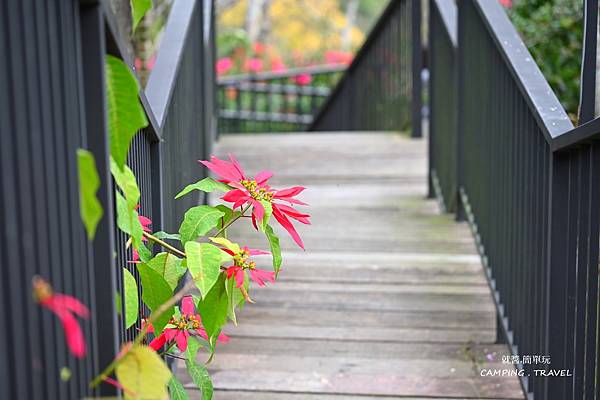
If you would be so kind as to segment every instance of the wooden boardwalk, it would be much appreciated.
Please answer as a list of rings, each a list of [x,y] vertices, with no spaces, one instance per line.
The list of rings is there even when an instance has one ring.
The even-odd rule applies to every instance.
[[[247,171],[254,173],[260,168],[275,171],[274,187],[303,185],[309,188],[302,197],[310,204],[313,226],[298,228],[308,250],[302,252],[283,232],[284,266],[278,282],[268,289],[253,288],[252,294],[258,303],[246,307],[240,314],[238,327],[228,326],[225,331],[233,338],[230,343],[219,347],[216,358],[210,367],[215,387],[215,400],[322,400],[394,398],[457,398],[514,399],[523,397],[517,377],[480,377],[480,369],[510,370],[510,366],[502,364],[502,355],[507,353],[505,346],[495,344],[495,310],[467,225],[455,223],[450,215],[440,215],[434,201],[426,199],[426,142],[382,133],[330,134],[234,135],[222,137],[216,154],[235,153]],[[260,236],[236,228],[230,234],[232,238],[253,247],[268,248]],[[188,383],[192,398],[200,397]]]

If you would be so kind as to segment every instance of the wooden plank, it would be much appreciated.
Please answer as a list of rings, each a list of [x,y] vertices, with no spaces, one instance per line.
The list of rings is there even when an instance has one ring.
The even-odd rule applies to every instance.
[[[262,338],[234,338],[231,346],[220,347],[213,364],[220,370],[227,365],[220,356],[224,354],[271,355],[280,355],[284,354],[291,355],[298,354],[309,357],[315,357],[325,354],[331,357],[369,358],[380,359],[415,359],[455,360],[464,361],[468,359],[468,353],[480,358],[485,358],[487,354],[491,354],[496,361],[501,360],[501,356],[507,353],[507,346],[496,344],[454,343],[420,343],[416,345],[412,343],[390,343],[370,341],[359,344],[353,341],[312,340],[304,338],[291,339],[266,337]]]
[[[471,378],[461,377],[454,378],[440,377],[435,378],[415,376],[401,376],[391,371],[382,374],[352,373],[336,372],[328,374],[314,373],[302,370],[297,372],[264,370],[232,370],[218,371],[213,374],[213,382],[216,388],[231,390],[251,390],[256,392],[271,391],[286,393],[291,392],[303,393],[384,396],[418,396],[423,395],[432,398],[446,397],[486,399],[491,398],[522,399],[523,397],[518,381],[514,379],[510,380],[504,378],[484,377],[475,377]],[[187,388],[194,387],[186,383]]]
[[[413,283],[409,284],[398,283],[394,284],[371,283],[367,284],[355,283],[321,282],[313,282],[291,281],[281,279],[277,284],[277,290],[290,293],[311,291],[316,292],[345,293],[361,293],[370,292],[388,294],[410,293],[417,294],[433,294],[450,295],[467,293],[481,295],[489,295],[489,288],[484,285],[454,285],[432,284],[425,283],[417,284]]]
[[[379,397],[367,396],[353,396],[343,395],[345,396],[323,394],[323,393],[314,395],[310,394],[282,392],[253,392],[220,390],[216,390],[214,396],[214,400],[252,400],[256,399],[267,400],[279,400],[283,399],[290,400],[376,400],[381,398]],[[406,397],[402,400],[421,400],[426,398]],[[189,390],[193,399],[193,391]],[[451,400],[449,399],[440,399],[443,400]]]
[[[278,325],[269,327],[263,324],[247,323],[241,324],[237,327],[228,326],[224,329],[225,333],[233,337],[273,338],[331,340],[343,340],[359,342],[366,341],[397,342],[440,343],[466,343],[470,341],[489,343],[495,341],[495,331],[490,329],[449,329],[437,328],[433,329],[405,328],[370,327],[301,327],[289,325],[282,321]],[[318,316],[318,310],[313,310],[314,315]]]
[[[426,294],[404,293],[373,293],[369,292],[353,293],[323,292],[305,291],[297,294],[293,298],[289,293],[279,290],[271,290],[267,288],[256,292],[255,297],[259,306],[264,304],[270,306],[280,305],[292,308],[315,308],[331,310],[347,310],[394,311],[398,310],[423,311],[468,311],[472,310],[494,312],[494,307],[489,293],[485,295],[469,294],[445,295],[430,293]]]
[[[486,330],[493,331],[495,327],[495,316],[486,311],[467,311],[450,313],[445,311],[403,311],[395,310],[390,312],[376,311],[357,311],[353,312],[350,319],[347,311],[333,310],[318,310],[309,308],[305,309],[297,308],[291,312],[289,308],[278,306],[269,306],[252,307],[248,306],[238,315],[239,328],[249,323],[267,326],[280,326],[284,320],[288,326],[311,327],[382,327],[391,328],[444,329]],[[231,333],[236,333],[238,328],[231,326]]]

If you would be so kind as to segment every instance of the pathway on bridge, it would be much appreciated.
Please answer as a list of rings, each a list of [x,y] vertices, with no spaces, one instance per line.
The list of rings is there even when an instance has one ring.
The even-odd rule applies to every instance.
[[[210,368],[215,386],[215,400],[307,400],[372,399],[384,397],[435,398],[523,398],[517,378],[480,377],[479,368],[507,369],[500,359],[506,347],[495,344],[495,316],[493,303],[467,225],[455,223],[450,215],[440,215],[434,201],[426,200],[426,143],[391,134],[377,133],[338,134],[230,135],[222,138],[216,152],[221,155],[234,153],[248,172],[268,168],[276,173],[273,183],[276,188],[301,184],[309,188],[302,197],[310,204],[313,226],[299,228],[307,249],[304,253],[283,232],[284,266],[279,280],[273,287],[251,291],[257,303],[246,307],[240,314],[238,327],[228,326],[225,331],[233,338],[230,343],[219,347],[216,358]],[[229,235],[253,247],[267,248],[260,236],[235,229]],[[194,399],[199,397],[188,384]],[[492,354],[493,361],[487,361],[486,354]]]

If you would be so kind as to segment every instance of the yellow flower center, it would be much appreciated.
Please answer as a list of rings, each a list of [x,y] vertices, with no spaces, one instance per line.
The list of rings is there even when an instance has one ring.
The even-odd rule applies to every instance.
[[[255,262],[251,261],[248,261],[250,254],[248,250],[242,249],[240,253],[235,254],[233,258],[234,260],[234,264],[239,267],[243,269],[254,269],[255,267]]]
[[[271,202],[273,198],[274,192],[273,192],[261,187],[261,188],[258,187],[258,183],[254,180],[241,180],[240,182],[249,193],[251,197],[259,201],[264,200]]]
[[[181,330],[198,329],[200,326],[200,322],[196,316],[191,314],[189,315],[183,315],[179,318],[173,317],[169,322],[170,324],[175,326],[176,329]]]

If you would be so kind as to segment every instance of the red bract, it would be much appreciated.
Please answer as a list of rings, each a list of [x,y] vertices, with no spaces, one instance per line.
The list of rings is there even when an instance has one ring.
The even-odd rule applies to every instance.
[[[152,231],[150,227],[151,223],[152,225],[152,220],[142,215],[139,215],[138,218],[144,232],[151,233]],[[131,263],[139,263],[139,254],[136,249],[132,249],[132,256],[133,260],[127,262]],[[142,241],[145,242],[147,241],[146,237],[142,237]],[[139,210],[139,205],[135,208]]]
[[[307,205],[301,201],[294,198],[306,188],[300,186],[279,190],[273,189],[268,184],[268,180],[274,175],[269,171],[263,171],[259,173],[252,179],[248,179],[235,157],[229,155],[230,161],[222,160],[212,155],[210,161],[198,161],[222,179],[219,180],[235,188],[224,195],[221,199],[233,203],[233,208],[241,207],[247,204],[252,205],[252,220],[255,227],[257,227],[256,221],[262,221],[265,211],[262,201],[271,203],[273,211],[273,217],[284,227],[299,246],[304,249],[303,242],[289,219],[294,219],[303,224],[310,224],[309,215],[300,212],[286,204],[276,203],[277,200],[297,205]]]
[[[75,315],[85,319],[89,319],[89,309],[74,297],[58,293],[54,293],[49,283],[40,277],[36,276],[32,280],[34,299],[43,307],[54,313],[59,319],[62,325],[69,350],[76,358],[83,358],[86,353],[86,346],[83,332]]]
[[[243,247],[236,252],[231,248],[222,248],[222,250],[233,256],[234,265],[227,267],[226,273],[228,279],[235,279],[237,288],[243,287],[245,271],[248,271],[250,278],[260,286],[265,286],[265,281],[275,282],[275,273],[269,271],[258,269],[256,267],[255,262],[249,260],[250,256],[261,255],[269,255],[270,253],[265,251]]]
[[[188,339],[190,335],[197,335],[208,341],[208,335],[202,325],[201,317],[196,312],[193,300],[191,296],[185,296],[182,301],[181,314],[180,318],[173,317],[169,323],[172,327],[165,328],[161,334],[148,345],[156,351],[160,350],[164,345],[174,341],[181,352],[184,352],[187,348]],[[229,337],[223,334],[219,334],[217,342],[225,343],[229,341]],[[151,333],[154,332],[153,327],[149,326],[147,332]]]

